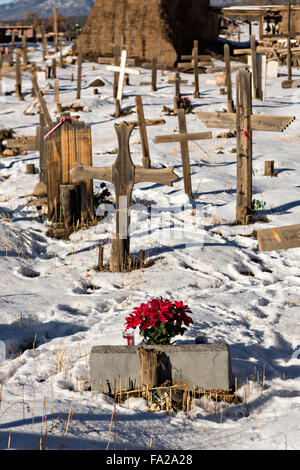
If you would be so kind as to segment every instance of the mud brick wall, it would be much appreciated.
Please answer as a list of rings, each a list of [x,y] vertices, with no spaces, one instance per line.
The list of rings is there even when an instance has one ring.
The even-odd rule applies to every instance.
[[[181,54],[190,54],[193,46],[193,40],[198,39],[200,52],[210,44],[216,42],[218,17],[209,8],[209,0],[96,0],[86,24],[78,40],[78,44],[82,44],[84,59],[95,60],[100,56],[112,56],[112,43],[120,43],[123,34],[126,46],[131,46],[128,51],[130,57],[135,57],[143,61],[150,61],[153,56],[157,56],[160,63],[164,63],[172,68]]]

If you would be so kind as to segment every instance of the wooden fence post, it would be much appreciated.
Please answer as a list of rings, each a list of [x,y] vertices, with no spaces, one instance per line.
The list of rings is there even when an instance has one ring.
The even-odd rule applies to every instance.
[[[251,117],[252,112],[251,85],[251,73],[240,69],[237,73],[236,120],[237,140],[237,193],[236,216],[236,222],[239,224],[248,224],[252,222],[252,140]]]

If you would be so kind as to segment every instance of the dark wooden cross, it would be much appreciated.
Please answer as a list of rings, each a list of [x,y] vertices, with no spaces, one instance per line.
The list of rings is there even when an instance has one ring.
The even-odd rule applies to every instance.
[[[190,166],[189,151],[189,147],[188,142],[191,141],[210,139],[212,138],[212,132],[207,132],[187,133],[187,129],[185,111],[184,109],[178,109],[179,134],[164,135],[155,137],[155,143],[180,142],[181,149],[182,161],[184,180],[184,186],[185,192],[189,197],[193,197],[192,192],[191,175]]]
[[[152,73],[151,76],[151,82],[141,82],[140,85],[141,86],[151,85],[151,91],[153,92],[157,91],[157,74],[158,70],[162,70],[162,74],[166,69],[166,65],[164,64],[160,64],[159,65],[158,60],[156,56],[152,58],[151,64],[143,63],[142,66],[144,68],[151,68]]]
[[[252,88],[251,79],[251,74],[249,71],[240,69],[237,73],[236,113],[200,112],[196,112],[197,117],[209,128],[236,129],[237,135],[237,189],[236,222],[239,224],[245,224],[252,223],[253,212],[252,209],[252,131],[258,131],[281,132],[290,124],[294,121],[295,117],[291,116],[279,116],[257,115],[252,114],[252,101],[251,92]]]
[[[85,180],[92,179],[98,179],[111,182],[115,186],[116,208],[116,235],[112,240],[111,261],[110,268],[112,272],[120,272],[127,269],[130,256],[130,235],[129,231],[130,221],[130,211],[133,188],[135,184],[146,182],[156,183],[170,186],[178,179],[177,175],[173,172],[173,167],[158,169],[145,169],[140,166],[135,166],[132,161],[130,153],[129,140],[135,125],[128,125],[125,121],[115,125],[115,129],[117,134],[119,147],[117,159],[113,165],[99,168],[81,164],[75,163],[71,174],[75,183]]]

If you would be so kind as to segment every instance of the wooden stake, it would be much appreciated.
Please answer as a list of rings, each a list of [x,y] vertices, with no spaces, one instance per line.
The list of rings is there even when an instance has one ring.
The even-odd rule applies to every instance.
[[[24,101],[24,98],[22,94],[22,82],[21,63],[20,55],[18,52],[16,55],[16,94],[20,101]]]
[[[99,271],[103,270],[103,264],[104,250],[104,246],[102,245],[99,246],[98,259],[98,269]],[[103,394],[103,389],[102,387],[104,386],[100,387],[102,388],[102,392]]]
[[[43,29],[42,36],[42,59],[44,63],[46,61],[47,51],[47,38]]]
[[[264,175],[267,176],[277,176],[277,174],[274,170],[274,160],[270,161],[265,161],[265,171]]]
[[[58,51],[58,31],[57,14],[56,8],[54,5],[53,10],[53,25],[54,39],[54,43],[55,53],[59,52]]]
[[[78,56],[78,60],[77,79],[77,92],[76,99],[78,99],[78,101],[81,97],[81,91],[82,73],[82,48],[83,47],[79,46]]]
[[[248,224],[252,222],[252,140],[251,117],[252,111],[251,88],[251,76],[250,72],[241,69],[237,74],[237,86],[236,109],[237,145],[237,193],[236,216],[236,222],[239,224]]]
[[[199,98],[200,94],[199,93],[199,78],[198,59],[198,41],[194,41],[194,47],[193,51],[194,61],[194,79],[195,87],[194,94],[194,98]]]
[[[250,39],[251,52],[252,66],[252,77],[253,81],[254,97],[256,99],[258,99],[258,74],[257,69],[256,50],[256,45],[255,36],[251,34]]]
[[[158,61],[157,57],[153,57],[152,60],[152,75],[151,88],[152,92],[158,91],[157,90],[157,69]]]
[[[114,48],[114,62],[113,62],[115,66],[120,66],[120,54],[121,52],[120,47],[119,45],[115,45]],[[114,77],[113,94],[115,101],[117,98],[118,89],[119,77],[119,73],[117,70],[115,73],[114,71]]]
[[[52,79],[56,79],[57,78],[56,71],[57,62],[55,58],[53,58],[52,61]]]
[[[231,75],[230,54],[230,48],[228,44],[224,44],[224,57],[226,73],[226,79],[227,99],[227,111],[230,113],[234,112],[234,106],[232,96],[232,86]]]
[[[151,168],[151,164],[149,147],[148,142],[146,127],[142,100],[141,96],[136,96],[135,100],[136,104],[136,108],[138,119],[138,123],[140,135],[142,149],[143,155],[142,162],[143,168]]]

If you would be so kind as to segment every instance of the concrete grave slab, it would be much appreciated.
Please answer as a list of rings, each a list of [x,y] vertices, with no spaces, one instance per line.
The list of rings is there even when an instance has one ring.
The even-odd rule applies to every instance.
[[[191,391],[195,387],[193,386],[208,390],[227,390],[233,388],[233,383],[230,352],[228,344],[179,344],[178,345],[150,346],[146,346],[146,348],[158,350],[166,354],[170,364],[171,378],[173,384],[178,383],[186,384]],[[120,383],[123,389],[131,390],[141,385],[140,376],[140,365],[136,346],[96,346],[91,349],[90,360],[91,390],[100,392],[102,383],[104,393],[112,393],[116,390],[120,390]]]

